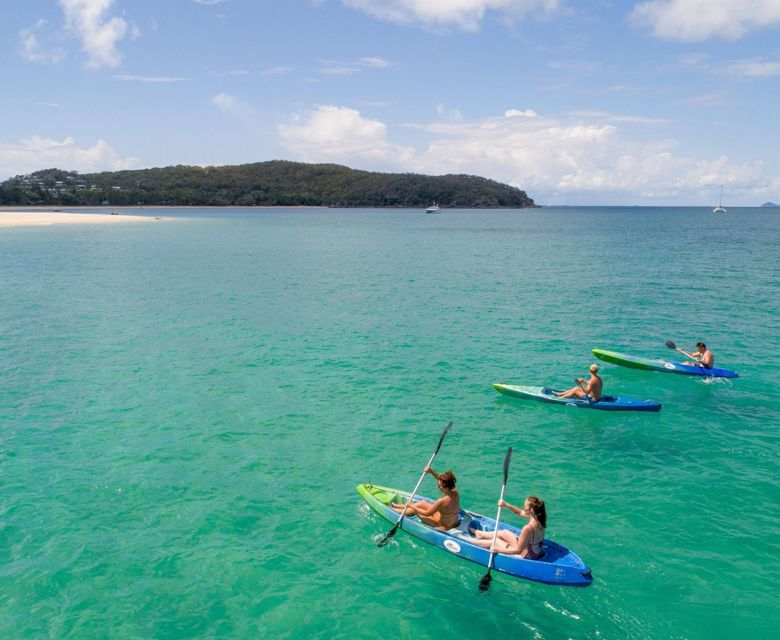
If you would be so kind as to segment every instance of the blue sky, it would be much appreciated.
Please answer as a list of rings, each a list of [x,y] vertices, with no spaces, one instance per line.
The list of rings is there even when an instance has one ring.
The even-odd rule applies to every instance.
[[[360,169],[431,174],[464,173],[480,175],[520,187],[540,204],[715,204],[722,184],[726,206],[752,206],[780,198],[780,0],[669,0],[580,2],[561,0],[8,0],[0,5],[2,92],[0,96],[0,179],[52,166],[84,172],[181,164],[223,165],[279,159],[337,163]]]

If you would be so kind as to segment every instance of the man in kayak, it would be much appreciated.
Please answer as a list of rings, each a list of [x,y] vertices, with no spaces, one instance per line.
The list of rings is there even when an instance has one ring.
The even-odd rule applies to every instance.
[[[603,382],[598,373],[598,365],[592,363],[589,368],[590,374],[590,378],[585,389],[581,385],[586,382],[584,378],[577,378],[578,385],[565,391],[557,392],[553,392],[556,397],[567,398],[574,397],[580,399],[589,399],[594,402],[600,401],[602,394]]]
[[[460,521],[459,516],[459,493],[455,486],[457,477],[449,470],[441,474],[437,474],[432,468],[426,467],[425,472],[434,476],[437,480],[439,490],[444,495],[433,503],[423,500],[409,504],[404,515],[409,516],[417,515],[423,523],[440,530],[446,530],[457,527]],[[400,513],[404,510],[404,505],[391,503],[391,507]]]
[[[522,509],[510,504],[502,499],[498,503],[500,507],[507,508],[518,515],[529,519],[529,523],[522,528],[519,536],[507,529],[499,529],[496,539],[495,547],[492,549],[494,531],[469,530],[476,538],[470,541],[475,545],[490,549],[494,553],[500,553],[519,556],[533,560],[539,559],[545,554],[542,545],[544,540],[546,524],[546,510],[544,502],[535,496],[527,496]]]
[[[696,343],[697,354],[691,354],[680,349],[681,352],[691,358],[692,362],[685,362],[681,364],[692,366],[696,366],[700,365],[707,369],[711,369],[714,365],[714,356],[712,352],[708,350],[705,343],[701,342]]]

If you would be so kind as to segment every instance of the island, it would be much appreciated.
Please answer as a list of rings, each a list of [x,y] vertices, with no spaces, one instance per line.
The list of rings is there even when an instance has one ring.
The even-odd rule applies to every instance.
[[[761,205],[762,208],[776,208],[780,207],[780,204],[778,204],[771,202],[767,202]]]
[[[138,170],[127,170],[86,174],[58,169],[48,169],[14,177],[0,183],[0,206],[140,206],[297,206],[425,208],[436,202],[440,208],[527,208],[538,206],[519,188],[481,177],[463,174],[435,176],[407,173],[400,174],[362,171],[335,164],[314,164],[275,160],[250,164],[219,166],[176,166]]]

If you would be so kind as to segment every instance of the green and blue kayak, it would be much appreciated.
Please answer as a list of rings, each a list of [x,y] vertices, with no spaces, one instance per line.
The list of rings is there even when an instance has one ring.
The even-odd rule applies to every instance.
[[[702,365],[689,365],[662,359],[653,359],[636,356],[628,355],[612,351],[595,348],[591,350],[596,358],[601,360],[626,367],[640,369],[694,376],[718,377],[723,378],[735,378],[739,375],[734,371],[715,367],[707,368]]]
[[[562,586],[589,586],[593,580],[590,569],[575,552],[551,540],[545,539],[542,544],[543,556],[535,560],[499,553],[494,555],[493,570],[508,575],[533,581]],[[473,543],[473,530],[494,531],[496,526],[495,519],[462,509],[459,513],[460,523],[456,528],[445,531],[435,529],[421,522],[417,516],[404,517],[400,529],[413,536],[445,551],[452,555],[484,566],[488,565],[490,554],[488,550]],[[359,484],[356,489],[370,507],[389,522],[396,523],[400,514],[389,506],[393,503],[400,505],[408,501],[410,494],[393,488],[368,484]],[[518,536],[521,529],[501,521],[498,530],[508,530]],[[416,496],[415,502],[423,499],[433,502],[430,498]]]
[[[651,400],[641,400],[626,396],[603,396],[597,402],[589,399],[567,398],[561,398],[553,394],[561,390],[537,386],[511,385],[497,383],[493,385],[494,389],[502,394],[519,398],[536,400],[551,403],[590,409],[609,411],[642,411],[657,412],[661,410],[662,404]]]

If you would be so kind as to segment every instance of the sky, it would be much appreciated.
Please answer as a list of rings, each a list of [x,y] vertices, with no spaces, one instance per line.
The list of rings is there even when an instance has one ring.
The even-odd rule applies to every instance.
[[[335,163],[369,171],[478,175],[516,186],[542,205],[716,205],[722,184],[725,206],[756,206],[780,198],[780,0],[91,0],[0,0],[0,180],[51,167],[85,172],[183,165],[226,165],[275,160]]]

